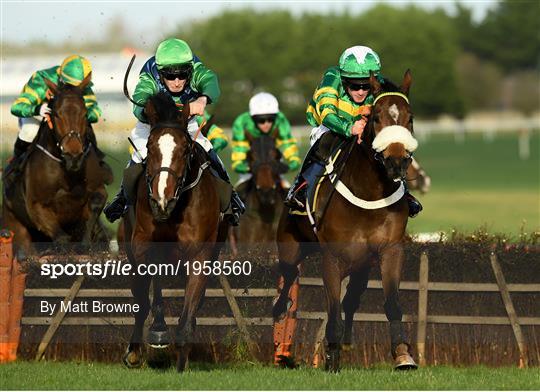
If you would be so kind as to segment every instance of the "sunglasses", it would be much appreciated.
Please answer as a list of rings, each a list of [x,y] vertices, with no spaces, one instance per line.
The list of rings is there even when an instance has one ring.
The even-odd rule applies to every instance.
[[[275,115],[264,115],[262,116],[253,116],[253,119],[256,123],[261,124],[268,122],[274,122],[276,117]]]
[[[161,76],[166,80],[170,81],[174,81],[175,79],[184,80],[188,79],[191,74],[191,70],[180,70],[182,71],[168,72],[161,72]]]
[[[369,83],[358,83],[360,84],[354,83],[347,83],[347,87],[351,90],[354,91],[363,90],[365,91],[370,90],[371,87]]]

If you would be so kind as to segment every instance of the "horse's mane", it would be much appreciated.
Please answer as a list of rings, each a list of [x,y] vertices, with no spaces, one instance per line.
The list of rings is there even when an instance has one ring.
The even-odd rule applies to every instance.
[[[171,96],[161,91],[156,94],[150,97],[147,103],[152,105],[155,111],[157,118],[159,122],[178,122],[180,118],[179,114],[178,109]]]

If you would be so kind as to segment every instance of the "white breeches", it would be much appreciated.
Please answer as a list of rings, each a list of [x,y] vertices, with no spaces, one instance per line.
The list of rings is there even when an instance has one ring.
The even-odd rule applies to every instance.
[[[30,143],[34,140],[37,135],[42,119],[39,115],[35,117],[21,118],[20,117],[18,122],[19,128],[18,138],[26,142]]]
[[[142,122],[138,121],[131,133],[131,138],[138,151],[134,151],[131,158],[134,162],[139,163],[147,157],[147,141],[150,134],[150,125]],[[200,132],[195,142],[200,144],[208,153],[212,148],[212,143]],[[188,124],[188,132],[192,138],[194,138],[199,128],[195,117],[192,117]]]
[[[310,146],[314,145],[316,141],[320,139],[324,133],[325,133],[331,130],[330,129],[323,125],[318,126],[320,127],[316,127],[312,129],[310,136]]]

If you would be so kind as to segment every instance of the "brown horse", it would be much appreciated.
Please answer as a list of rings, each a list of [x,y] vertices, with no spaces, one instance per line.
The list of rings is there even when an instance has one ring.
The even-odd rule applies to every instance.
[[[327,300],[328,321],[326,328],[327,353],[325,369],[338,372],[341,344],[351,344],[353,317],[359,305],[360,296],[366,290],[369,272],[374,260],[379,260],[385,300],[384,309],[390,323],[391,349],[397,369],[416,368],[402,324],[402,313],[398,298],[398,291],[404,255],[403,242],[408,216],[408,208],[401,183],[411,159],[410,154],[418,145],[412,134],[412,114],[407,96],[412,80],[411,73],[407,71],[400,89],[388,82],[381,85],[374,76],[370,78],[371,90],[375,96],[370,119],[362,137],[362,143],[358,144],[355,138],[348,140],[344,158],[334,165],[343,169],[333,169],[327,165],[327,171],[338,176],[327,175],[319,188],[320,199],[328,199],[325,211],[316,211],[321,218],[316,224],[318,229],[314,231],[305,216],[291,215],[286,210],[282,215],[278,228],[279,267],[284,279],[284,287],[273,308],[273,316],[278,319],[287,311],[288,292],[298,273],[297,265],[307,253],[316,249],[323,254],[322,271]],[[348,275],[350,279],[342,304],[340,304],[341,282]],[[341,311],[342,306],[345,313],[345,325],[342,320]],[[329,132],[322,137],[335,137],[333,133]]]
[[[236,241],[240,244],[267,243],[274,243],[278,219],[283,208],[284,191],[281,184],[280,174],[285,173],[288,169],[286,165],[280,162],[281,154],[276,147],[276,131],[271,134],[264,134],[257,138],[253,138],[247,131],[246,137],[251,145],[247,157],[252,176],[249,180],[241,184],[238,189],[246,205],[246,211],[243,216],[240,224],[234,231]]]
[[[418,190],[422,195],[430,191],[431,185],[431,178],[420,165],[418,161],[413,158],[407,170],[407,185],[409,190]]]
[[[98,241],[108,244],[108,239],[99,217],[108,196],[104,185],[112,183],[112,173],[107,165],[101,165],[96,150],[92,145],[83,92],[90,80],[90,75],[77,87],[67,84],[57,85],[47,79],[46,82],[54,97],[49,101],[51,125],[46,121],[42,122],[37,137],[24,158],[25,162],[22,174],[9,186],[4,188],[3,217],[5,226],[14,232],[14,245],[20,259],[38,250],[33,246],[40,242],[53,242],[64,245],[73,242],[81,242],[86,245]]]
[[[181,115],[170,96],[161,92],[149,99],[145,107],[145,112],[151,126],[151,130],[147,145],[148,150],[145,175],[139,178],[135,208],[131,207],[124,220],[127,255],[134,268],[135,274],[132,280],[132,294],[140,309],[135,315],[135,326],[123,361],[129,367],[139,367],[142,363],[143,325],[150,311],[149,290],[152,279],[154,283],[154,295],[152,310],[154,318],[147,339],[151,346],[163,347],[171,343],[164,317],[163,300],[158,279],[140,271],[138,266],[148,266],[152,264],[171,264],[175,266],[181,261],[183,272],[185,262],[216,260],[226,236],[228,225],[220,216],[220,201],[218,191],[218,179],[205,169],[209,166],[205,152],[192,140],[187,131],[189,116],[189,105],[185,105]],[[175,342],[178,353],[177,370],[182,371],[186,369],[195,326],[195,313],[203,299],[208,275],[195,273],[188,273],[183,307],[176,332]]]

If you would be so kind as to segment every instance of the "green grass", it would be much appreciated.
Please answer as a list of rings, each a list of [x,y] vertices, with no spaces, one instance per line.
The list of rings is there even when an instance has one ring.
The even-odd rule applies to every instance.
[[[386,364],[367,369],[357,368],[345,368],[338,374],[327,373],[320,369],[302,368],[294,370],[284,370],[262,365],[194,365],[195,369],[179,375],[175,370],[159,371],[148,369],[129,370],[120,365],[97,363],[16,362],[0,366],[1,389],[8,390],[52,389],[89,390],[101,389],[148,390],[187,389],[192,390],[313,390],[412,390],[532,390],[540,388],[540,371],[537,367],[532,369],[475,367],[459,368],[442,366],[422,368],[415,372],[394,372]]]

